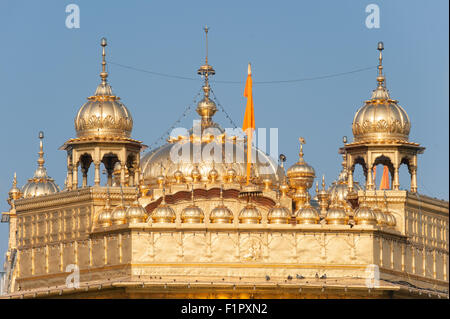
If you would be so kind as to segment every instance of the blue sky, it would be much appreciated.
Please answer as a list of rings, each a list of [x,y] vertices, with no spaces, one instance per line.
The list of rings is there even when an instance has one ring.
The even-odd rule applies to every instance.
[[[65,153],[57,149],[68,139],[75,136],[73,120],[77,110],[94,91],[99,82],[100,60],[99,39],[104,36],[108,39],[107,60],[151,71],[196,78],[196,71],[204,60],[204,24],[209,26],[209,60],[216,70],[215,80],[245,82],[248,61],[252,63],[253,81],[269,81],[316,77],[377,66],[377,41],[384,41],[384,68],[390,93],[408,113],[412,123],[410,139],[426,147],[425,153],[419,157],[418,182],[420,193],[449,200],[449,165],[448,0],[425,1],[217,1],[28,1],[10,0],[0,2],[0,89],[1,93],[0,142],[0,194],[5,200],[15,171],[21,187],[35,170],[38,148],[37,134],[42,129],[45,133],[45,156],[48,173],[63,187],[66,170]],[[326,79],[278,84],[255,84],[253,91],[257,127],[279,128],[279,152],[287,155],[287,165],[293,164],[298,158],[298,136],[306,137],[305,158],[315,169],[318,177],[325,173],[327,185],[337,178],[342,158],[336,153],[345,134],[352,140],[351,126],[354,114],[375,88],[376,68],[366,71]],[[109,80],[114,90],[133,114],[134,122],[133,136],[149,145],[168,128],[192,101],[202,82],[156,76],[108,64]],[[212,83],[213,89],[219,100],[238,126],[242,123],[245,105],[243,94],[244,84]],[[380,6],[380,29],[368,29],[365,25],[367,14],[364,9],[370,2]],[[65,7],[72,2],[80,6],[80,29],[67,29]],[[0,224],[0,252],[2,257],[7,246],[8,224]],[[409,188],[409,174],[404,166],[400,171],[401,188]],[[190,127],[196,114],[191,111],[180,126]],[[229,127],[229,121],[219,112],[215,119],[225,127]],[[0,201],[0,211],[6,211],[9,207],[6,201]]]

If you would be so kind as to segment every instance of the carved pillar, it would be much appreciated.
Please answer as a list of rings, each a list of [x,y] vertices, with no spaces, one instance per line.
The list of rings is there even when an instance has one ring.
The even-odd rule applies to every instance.
[[[416,166],[412,166],[410,167],[411,181],[411,192],[415,193],[416,191],[417,193],[417,168]]]
[[[373,180],[373,169],[372,165],[369,165],[368,168],[366,184],[366,189],[369,190],[373,190],[373,185],[374,187]]]
[[[348,186],[349,192],[352,192],[353,190],[353,166],[351,166],[350,168],[349,166],[348,173]]]
[[[120,184],[121,186],[125,186],[125,166],[124,162],[120,162]]]
[[[100,186],[100,161],[97,161],[93,164],[95,165],[95,169],[94,182],[95,186]]]
[[[394,166],[394,174],[393,189],[395,190],[399,190],[399,165],[395,165],[397,166]]]
[[[73,186],[72,184],[73,189],[77,189],[78,187],[78,162],[74,164],[72,168],[73,176]]]
[[[88,170],[87,168],[82,166],[81,170],[82,172],[82,187],[86,187],[87,185],[87,174]]]
[[[68,172],[67,187],[70,191],[72,189],[73,183],[73,165],[71,164],[69,164],[67,168]]]
[[[129,175],[128,179],[128,183],[130,187],[133,187],[134,185],[134,177],[135,173],[134,175],[135,170],[134,167],[130,167],[129,169],[128,167],[128,175]]]

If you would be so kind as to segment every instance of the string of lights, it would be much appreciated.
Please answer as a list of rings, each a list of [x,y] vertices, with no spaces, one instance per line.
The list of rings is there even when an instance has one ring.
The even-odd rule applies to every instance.
[[[371,70],[377,68],[377,66],[371,66],[369,67],[361,68],[349,71],[318,76],[312,77],[301,78],[285,80],[256,81],[253,82],[253,84],[273,84],[292,83],[309,81],[325,79],[337,77],[352,74],[366,71]],[[116,65],[117,66],[131,70],[158,76],[177,79],[183,80],[198,81],[202,81],[197,78],[188,77],[177,75],[163,73],[139,68],[110,61],[108,61],[108,64]],[[234,84],[244,84],[246,81],[237,81],[215,80],[211,79],[210,81],[211,83]]]

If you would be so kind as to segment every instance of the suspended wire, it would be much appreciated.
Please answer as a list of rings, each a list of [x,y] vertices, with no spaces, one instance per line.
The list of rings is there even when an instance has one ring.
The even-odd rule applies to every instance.
[[[168,130],[167,130],[158,138],[152,143],[150,144],[149,148],[150,150],[155,149],[160,145],[159,143],[163,141],[165,137],[169,135],[170,133],[181,121],[189,112],[197,102],[198,98],[200,95],[202,91],[202,89],[200,89],[198,93],[194,96],[192,103],[187,105],[187,106],[183,112],[177,120],[170,126]]]
[[[214,92],[212,88],[210,88],[211,92],[216,103],[220,108],[223,113],[224,113],[226,117],[230,122],[233,126],[235,128],[237,128],[237,125],[235,123],[226,111],[224,107],[222,106]]]
[[[302,78],[287,80],[258,81],[254,81],[253,84],[273,84],[302,82],[309,81],[325,79],[347,75],[362,72],[373,69],[379,66],[371,66],[369,67],[362,68],[349,71],[313,77]],[[147,70],[135,67],[114,62],[108,61],[108,65],[109,64],[115,65],[124,68],[140,72],[154,75],[164,77],[184,80],[197,81],[201,81],[200,79],[189,77],[182,76],[163,73]],[[235,81],[215,80],[211,79],[210,81],[211,83],[234,84],[244,84],[246,81]]]

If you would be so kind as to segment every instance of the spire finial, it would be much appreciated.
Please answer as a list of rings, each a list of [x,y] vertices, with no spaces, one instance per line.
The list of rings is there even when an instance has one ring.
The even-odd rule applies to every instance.
[[[223,205],[224,204],[223,197],[223,184],[221,184],[220,194],[221,204]]]
[[[325,177],[323,174],[322,179],[322,190],[325,190],[325,185],[326,187],[325,182]]]
[[[17,187],[17,181],[16,172],[14,172],[13,185],[14,188]]]
[[[383,56],[382,58],[382,51],[384,50],[384,46],[383,42],[379,41],[378,44],[377,50],[379,51],[379,62],[378,69],[379,73],[377,79],[378,85],[379,87],[383,87],[383,84],[385,79],[382,72],[383,68],[382,63]]]
[[[109,185],[107,185],[107,197],[105,207],[107,209],[111,208],[110,207],[110,194]]]
[[[208,65],[208,30],[209,30],[207,25],[205,25],[204,29],[205,33],[206,47],[206,53],[205,60],[205,64]]]
[[[160,205],[165,205],[166,203],[165,197],[166,199],[165,185],[162,189],[162,203],[161,201]]]
[[[208,83],[208,79],[209,75],[214,75],[215,73],[214,69],[208,63],[208,34],[209,28],[205,25],[204,29],[205,33],[206,50],[205,63],[205,64],[200,67],[197,73],[203,77],[204,75],[205,77],[205,86],[209,86]]]
[[[100,74],[100,76],[102,80],[102,84],[105,85],[107,81],[106,80],[108,76],[108,74],[106,71],[105,51],[105,49],[106,45],[107,47],[107,42],[106,38],[103,37],[101,40],[102,52],[102,71]]]
[[[40,145],[40,151],[38,152],[39,156],[37,163],[38,163],[39,167],[43,167],[43,166],[45,162],[44,158],[43,143],[44,134],[41,130],[39,133]]]
[[[299,138],[300,146],[300,152],[299,154],[300,158],[303,158],[304,153],[303,152],[303,144],[306,144],[305,139],[302,137]]]

